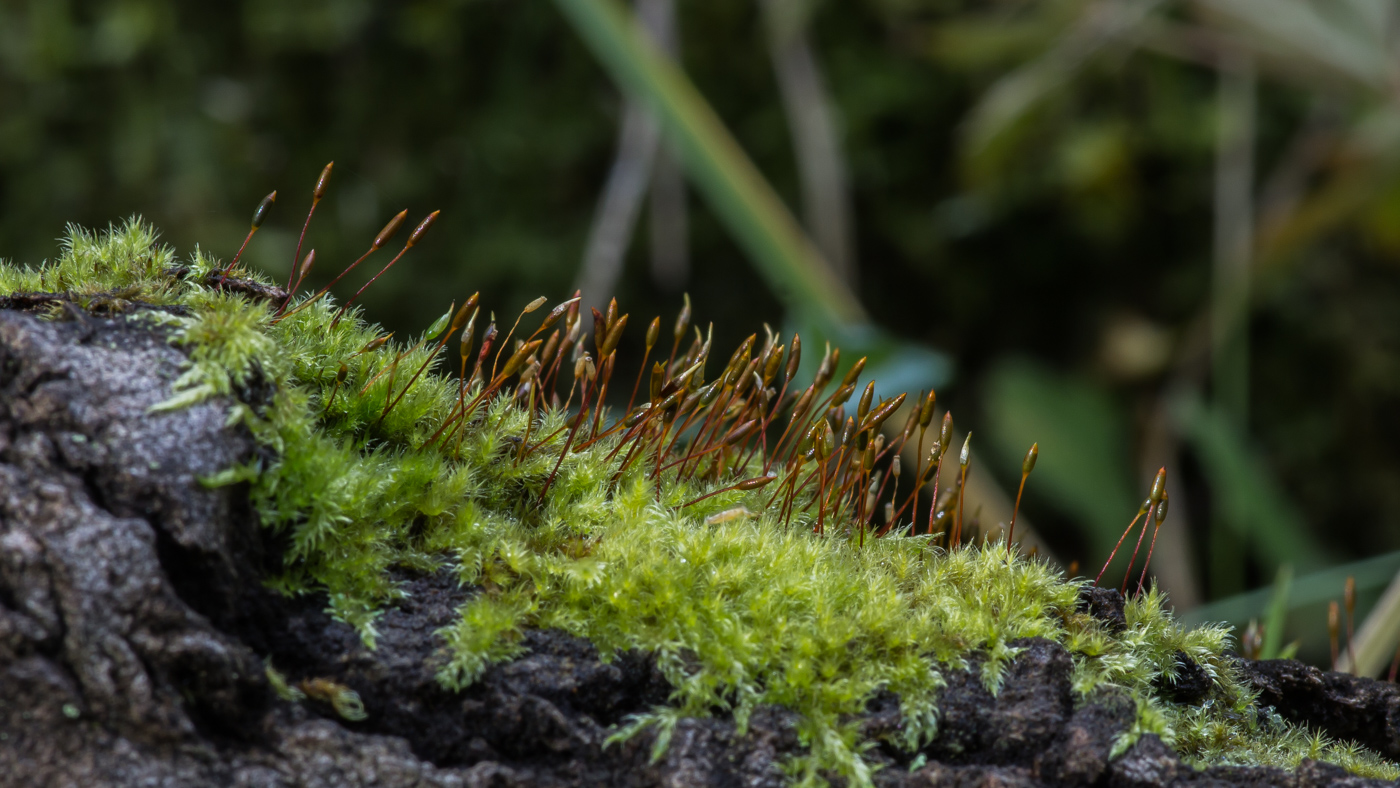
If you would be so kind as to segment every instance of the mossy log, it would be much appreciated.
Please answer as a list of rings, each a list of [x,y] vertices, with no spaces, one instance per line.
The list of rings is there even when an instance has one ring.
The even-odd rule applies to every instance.
[[[446,375],[379,385],[391,363],[431,365],[432,352],[390,345],[382,359],[362,350],[378,334],[353,314],[336,328],[324,303],[276,323],[263,280],[215,277],[206,259],[181,267],[136,223],[102,237],[78,235],[56,266],[34,272],[0,265],[0,785],[775,786],[793,784],[1093,786],[1390,784],[1400,752],[1400,695],[1393,686],[1282,662],[1252,663],[1229,655],[1224,631],[1182,629],[1151,591],[1126,600],[991,543],[935,550],[926,538],[894,533],[860,542],[849,527],[814,534],[806,514],[784,521],[761,509],[771,490],[723,490],[733,482],[676,480],[664,494],[643,468],[637,495],[608,445],[560,456],[562,412],[528,421],[510,396],[488,408],[460,449],[424,448],[461,396]],[[672,600],[627,615],[628,594]],[[525,460],[529,427],[549,454]],[[743,504],[750,517],[706,521]],[[681,503],[713,494],[693,515]]]

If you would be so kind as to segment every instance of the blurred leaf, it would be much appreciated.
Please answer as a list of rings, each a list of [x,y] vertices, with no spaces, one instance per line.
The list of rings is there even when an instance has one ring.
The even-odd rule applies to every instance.
[[[1261,651],[1261,658],[1266,659],[1278,658],[1282,645],[1293,573],[1291,564],[1282,565],[1277,574],[1265,621],[1264,638]]]
[[[1162,0],[1142,0],[1135,2],[1113,1],[1089,4],[1071,28],[1048,51],[1002,78],[987,91],[969,116],[965,130],[965,141],[974,153],[992,144],[1001,135],[1015,126],[1048,96],[1066,84],[1094,57],[1107,47],[1125,40],[1163,4]]]
[[[1103,62],[1108,50],[1141,47],[1208,66],[1222,53],[1248,54],[1268,77],[1304,86],[1331,103],[1348,94],[1357,106],[1338,145],[1338,155],[1319,168],[1324,172],[1291,209],[1271,217],[1258,229],[1257,254],[1260,263],[1284,260],[1321,236],[1358,217],[1370,218],[1372,236],[1385,222],[1365,214],[1367,206],[1390,189],[1397,176],[1395,101],[1392,85],[1397,48],[1392,36],[1398,7],[1389,0],[1195,0],[1187,5],[1196,24],[1184,24],[1153,13],[1165,3],[1148,0],[1102,0],[1094,2],[1041,3],[1056,10],[1002,21],[1000,28],[980,33],[993,53],[1017,40],[1039,52],[1002,77],[983,96],[964,125],[965,172],[975,186],[998,185],[1027,153],[1043,154],[1048,124],[1042,121],[1043,111],[1058,97],[1073,105],[1069,89],[1091,64]],[[935,48],[951,62],[958,62],[959,47],[946,44]],[[1029,30],[1055,31],[1037,47]]]
[[[765,8],[765,20],[770,27],[775,38],[780,41],[786,41],[802,33],[810,23],[813,14],[816,9],[815,0],[783,0]]]
[[[1353,644],[1356,663],[1352,671],[1358,675],[1377,677],[1391,661],[1397,643],[1400,639],[1400,574],[1397,574],[1357,631]],[[1349,662],[1350,654],[1345,659]]]
[[[1369,91],[1388,90],[1392,80],[1391,59],[1388,55],[1386,12],[1368,0],[1313,2],[1309,0],[1196,0],[1195,5],[1210,19],[1222,27],[1233,32],[1259,56],[1275,63],[1279,68],[1312,81],[1323,78],[1333,82],[1347,82]]]
[[[833,328],[843,324],[865,323],[869,319],[854,295],[839,281],[788,210],[687,77],[651,43],[616,0],[556,0],[556,4],[622,89],[647,104],[655,113],[675,147],[689,175],[714,210],[789,308],[806,316],[807,320]]]
[[[1206,405],[1194,394],[1181,394],[1173,403],[1173,415],[1177,428],[1196,452],[1211,487],[1212,497],[1220,521],[1248,544],[1256,556],[1266,561],[1271,569],[1290,562],[1306,568],[1326,564],[1328,551],[1313,538],[1301,516],[1264,461],[1224,413]]]
[[[1028,487],[1033,495],[1043,495],[1059,509],[1085,524],[1098,555],[1106,556],[1136,510],[1139,500],[1132,481],[1127,445],[1126,419],[1108,393],[1077,377],[1060,375],[1026,360],[1013,360],[1001,364],[988,375],[984,423],[994,455],[1004,468],[1017,468],[1032,442],[1040,443],[1039,459]]]
[[[1386,103],[1371,106],[1359,112],[1345,132],[1345,138],[1339,142],[1339,150],[1346,153],[1314,188],[1309,190],[1292,210],[1263,224],[1258,230],[1257,255],[1261,265],[1297,258],[1298,253],[1319,238],[1358,218],[1371,235],[1382,243],[1394,243],[1394,230],[1388,228],[1379,239],[1376,225],[1386,223],[1390,213],[1387,205],[1395,192],[1400,166],[1400,107]]]
[[[941,23],[933,33],[931,51],[939,62],[958,68],[982,68],[1011,61],[1021,61],[1044,49],[1052,32],[1046,20],[1039,18],[1008,20],[998,15],[994,18],[959,19],[954,18]]]
[[[1229,39],[1211,40],[1247,50],[1276,69],[1308,82],[1342,82],[1369,92],[1387,91],[1392,80],[1390,44],[1386,37],[1391,9],[1376,5],[1376,0],[1329,0],[1320,4],[1309,0],[1195,0],[1194,7],[1212,28],[1233,34]],[[1003,77],[987,91],[968,119],[965,137],[971,151],[978,152],[1014,126],[1056,90],[1067,84],[1094,58],[1114,44],[1137,45],[1136,36],[1164,3],[1157,0],[1109,0],[1086,4],[1064,34],[1039,56]]]
[[[1288,609],[1292,610],[1336,599],[1340,596],[1347,577],[1355,577],[1358,594],[1383,588],[1400,572],[1400,551],[1383,555],[1313,572],[1293,580],[1288,597]],[[1210,603],[1183,614],[1180,618],[1185,625],[1192,626],[1208,622],[1223,622],[1240,625],[1252,618],[1257,618],[1265,611],[1276,591],[1276,586],[1272,585]]]

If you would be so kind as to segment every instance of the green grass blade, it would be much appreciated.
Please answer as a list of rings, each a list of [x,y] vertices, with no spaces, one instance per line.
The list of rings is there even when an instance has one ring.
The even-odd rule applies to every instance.
[[[1292,564],[1282,565],[1278,572],[1265,621],[1264,639],[1261,651],[1261,659],[1273,659],[1279,657],[1283,643],[1283,635],[1289,608],[1288,604],[1293,575]]]
[[[1397,643],[1400,639],[1400,574],[1392,581],[1357,631],[1353,646],[1356,664],[1353,672],[1359,675],[1376,677],[1390,664]],[[1350,655],[1345,655],[1342,660],[1344,664],[1350,661]]]
[[[1354,576],[1359,595],[1386,587],[1400,571],[1400,551],[1329,568],[1303,575],[1292,582],[1288,598],[1288,609],[1292,610],[1340,598],[1347,576]],[[1188,612],[1179,617],[1184,623],[1192,626],[1207,622],[1225,622],[1241,626],[1252,618],[1258,618],[1268,606],[1277,589],[1273,585],[1217,601]]]
[[[556,5],[622,89],[650,106],[680,156],[687,173],[712,208],[754,262],[786,305],[806,318],[830,329],[867,322],[867,315],[855,296],[839,281],[789,211],[683,72],[656,48],[617,0],[555,0]]]
[[[1014,128],[1057,91],[1077,77],[1084,67],[1111,47],[1131,40],[1133,35],[1165,2],[1161,0],[1146,0],[1140,3],[1096,5],[1089,9],[1043,54],[1002,77],[984,93],[970,114],[964,126],[964,142],[974,155],[995,144],[998,138]]]

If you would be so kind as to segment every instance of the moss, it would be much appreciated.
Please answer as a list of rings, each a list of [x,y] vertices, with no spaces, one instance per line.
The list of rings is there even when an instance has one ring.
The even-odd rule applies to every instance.
[[[905,722],[896,746],[910,752],[931,741],[939,725],[938,698],[946,672],[978,664],[986,687],[995,691],[1021,637],[1043,637],[1064,644],[1073,656],[1073,688],[1081,699],[1102,686],[1124,687],[1139,705],[1136,723],[1118,744],[1124,749],[1141,733],[1156,733],[1194,762],[1294,766],[1303,756],[1331,760],[1364,775],[1400,777],[1397,767],[1352,745],[1338,744],[1259,711],[1224,656],[1231,636],[1220,627],[1185,628],[1173,620],[1155,589],[1128,602],[1126,630],[1115,634],[1076,608],[1082,581],[1067,579],[1053,566],[1015,555],[999,542],[943,550],[932,536],[862,534],[846,509],[830,511],[815,534],[814,485],[799,492],[790,521],[770,498],[782,499],[789,471],[780,462],[777,482],[760,489],[726,489],[739,479],[760,477],[762,459],[734,462],[719,480],[684,479],[666,470],[658,494],[653,449],[631,464],[616,432],[578,451],[563,451],[571,423],[558,405],[532,412],[506,388],[481,404],[465,427],[433,440],[460,402],[481,392],[480,381],[463,395],[453,377],[433,369],[437,344],[453,310],[418,339],[374,345],[382,333],[353,310],[341,320],[331,299],[316,300],[278,320],[277,305],[214,288],[216,262],[196,251],[183,277],[170,273],[175,258],[148,227],[134,220],[100,235],[73,229],[59,260],[35,270],[0,264],[0,291],[66,291],[79,303],[116,299],[177,309],[137,312],[135,318],[164,322],[191,360],[164,409],[219,395],[239,397],[230,420],[244,424],[268,451],[257,461],[205,481],[213,485],[247,481],[264,525],[288,537],[284,572],[270,582],[285,594],[325,591],[334,616],[355,626],[372,646],[377,612],[402,593],[391,579],[390,567],[450,568],[479,591],[462,608],[460,621],[442,632],[452,656],[439,676],[448,688],[466,687],[493,663],[516,657],[525,627],[557,627],[590,639],[605,657],[626,649],[651,651],[673,689],[670,703],[619,727],[615,739],[655,726],[659,755],[676,720],[685,715],[731,714],[741,728],[758,704],[778,704],[797,712],[807,754],[788,765],[796,783],[814,784],[835,773],[860,786],[871,782],[854,718],[879,691],[897,692]],[[1203,706],[1180,706],[1161,697],[1156,684],[1173,671],[1179,651],[1193,659],[1215,684]],[[244,395],[258,380],[275,383],[270,401]]]

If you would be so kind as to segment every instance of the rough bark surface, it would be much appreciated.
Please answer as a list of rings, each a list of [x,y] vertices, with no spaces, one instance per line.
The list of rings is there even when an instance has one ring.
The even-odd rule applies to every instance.
[[[1260,702],[1274,707],[1285,719],[1306,723],[1339,739],[1356,741],[1391,759],[1400,759],[1400,687],[1392,683],[1321,670],[1294,660],[1245,661],[1241,662],[1244,676],[1259,694]]]
[[[168,413],[148,410],[167,398],[185,359],[161,331],[129,315],[100,317],[67,309],[67,320],[43,321],[25,312],[0,308],[0,785],[33,786],[648,786],[782,786],[782,763],[803,752],[792,714],[778,708],[759,708],[744,734],[727,718],[681,720],[661,758],[651,762],[652,734],[605,747],[610,725],[665,702],[669,689],[648,655],[628,652],[605,664],[589,642],[555,631],[528,632],[524,657],[495,667],[464,693],[448,693],[434,679],[444,646],[435,634],[474,590],[459,587],[450,575],[402,576],[409,597],[378,619],[378,648],[366,650],[349,627],[327,617],[323,598],[283,598],[263,590],[260,580],[278,559],[238,487],[206,488],[198,480],[251,457],[258,450],[244,433],[225,426],[230,403],[215,400]],[[877,745],[868,754],[880,786],[967,786],[1370,785],[1324,764],[1306,763],[1296,771],[1229,768],[1194,771],[1151,735],[1114,760],[1109,752],[1135,715],[1130,698],[1105,692],[1076,707],[1070,688],[1071,657],[1055,642],[1026,639],[995,697],[984,688],[977,669],[949,674],[939,735],[915,758],[888,744],[901,734],[898,697],[878,696],[857,722]],[[1288,663],[1245,666],[1267,699],[1284,714],[1395,754],[1395,693]],[[295,680],[326,679],[358,691],[368,716],[350,723],[317,699],[296,704],[278,700],[266,679],[265,659]],[[1107,597],[1085,602],[1098,615],[1122,614]],[[269,393],[252,384],[238,396],[256,407]],[[1191,685],[1191,666],[1181,665],[1171,686]]]

